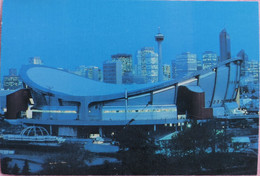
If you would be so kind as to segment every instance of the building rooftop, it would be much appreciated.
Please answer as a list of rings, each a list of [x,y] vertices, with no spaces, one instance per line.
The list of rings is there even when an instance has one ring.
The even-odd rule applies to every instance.
[[[150,84],[126,85],[109,84],[107,83],[95,81],[87,78],[81,77],[77,75],[61,70],[44,66],[36,65],[28,65],[23,67],[22,68],[20,74],[24,82],[30,87],[32,87],[42,91],[49,92],[55,94],[60,94],[74,96],[101,96],[115,94],[123,94],[124,96],[126,89],[128,92],[133,91],[140,89],[144,89],[147,87],[151,86]]]

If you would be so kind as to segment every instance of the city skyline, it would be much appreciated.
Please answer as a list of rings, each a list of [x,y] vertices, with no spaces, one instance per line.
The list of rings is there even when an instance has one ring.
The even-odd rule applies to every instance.
[[[224,27],[230,36],[232,57],[235,57],[238,52],[243,48],[247,54],[250,60],[258,60],[259,56],[258,49],[259,30],[258,23],[258,6],[257,2],[209,2],[135,1],[77,1],[77,3],[70,1],[38,1],[36,2],[28,0],[24,3],[15,0],[3,2],[2,50],[2,54],[1,58],[2,66],[1,76],[7,75],[9,68],[16,68],[19,70],[22,64],[27,64],[30,57],[40,57],[46,65],[54,67],[62,67],[66,69],[73,69],[80,65],[91,65],[101,67],[103,62],[110,59],[111,55],[119,53],[125,53],[133,55],[133,60],[136,59],[137,51],[144,47],[153,47],[158,54],[157,44],[154,40],[154,36],[157,32],[157,28],[160,27],[161,33],[165,36],[165,40],[162,44],[162,50],[163,64],[168,64],[183,52],[189,52],[196,53],[201,60],[202,53],[209,50],[215,52],[219,55],[219,34]]]

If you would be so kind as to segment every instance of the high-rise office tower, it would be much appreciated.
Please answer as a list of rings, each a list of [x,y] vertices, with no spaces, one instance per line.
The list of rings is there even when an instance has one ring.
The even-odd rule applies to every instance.
[[[15,90],[19,88],[22,88],[22,82],[20,78],[17,74],[17,70],[12,68],[13,69],[9,69],[9,74],[8,76],[4,76],[3,81],[3,86],[4,90]]]
[[[103,81],[107,83],[120,84],[122,84],[122,64],[120,60],[116,60],[118,61],[105,61],[103,64]]]
[[[85,71],[85,77],[86,77],[93,80],[97,81],[101,81],[102,77],[102,74],[101,69],[95,66],[88,66]]]
[[[41,57],[33,57],[29,58],[29,63],[31,64],[38,65],[42,65],[43,63],[41,59],[39,58]]]
[[[221,62],[231,58],[231,52],[230,37],[228,33],[227,33],[225,29],[223,29],[220,34],[219,36],[220,44],[220,59],[219,61]]]
[[[249,76],[247,74],[249,73],[247,72],[248,66],[248,55],[244,52],[246,51],[242,50],[237,54],[237,57],[242,59],[243,61],[241,64],[241,76]]]
[[[111,57],[113,62],[114,61],[120,60],[122,64],[122,73],[124,74],[126,72],[132,72],[133,68],[133,64],[132,55],[128,54],[115,54],[117,55],[112,55]]]
[[[197,59],[197,70],[202,70],[203,68],[203,61],[201,59]]]
[[[151,83],[158,82],[158,54],[154,52],[154,49],[150,47],[145,47],[143,48],[137,52],[137,75],[142,79],[142,83]]]
[[[163,80],[166,81],[171,79],[171,68],[169,64],[163,64],[163,76],[164,76]]]
[[[218,60],[217,54],[211,51],[205,51],[202,56],[203,60],[203,69],[206,69],[211,67],[217,64],[217,60]]]
[[[117,60],[121,61],[122,65],[122,83],[124,84],[128,84],[133,83],[133,62],[132,55],[128,54],[116,54],[111,56],[112,60],[113,61],[117,61]]]
[[[187,52],[176,56],[176,60],[171,62],[173,63],[172,67],[174,72],[173,74],[175,76],[172,78],[181,77],[182,77],[190,74],[196,71],[197,71],[197,55],[195,54],[189,53],[191,52]]]
[[[162,55],[162,48],[161,44],[164,39],[164,35],[160,33],[160,29],[159,27],[159,31],[157,35],[155,35],[155,40],[157,41],[158,45],[158,80],[159,82],[163,81],[163,70]]]
[[[245,62],[245,66],[242,71],[242,66],[241,69],[241,76],[244,76],[244,79],[247,80],[248,84],[249,82],[254,83],[259,83],[259,61],[253,60],[247,60],[249,61]]]
[[[172,77],[173,79],[176,78],[176,60],[172,60],[171,62],[172,72]]]

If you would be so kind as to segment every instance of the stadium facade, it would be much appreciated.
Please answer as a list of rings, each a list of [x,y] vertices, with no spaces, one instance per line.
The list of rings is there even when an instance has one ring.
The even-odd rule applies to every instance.
[[[21,68],[20,75],[24,84],[24,88],[7,96],[7,118],[12,119],[22,115],[20,113],[29,109],[32,113],[32,118],[28,118],[22,119],[23,123],[51,127],[55,126],[57,135],[64,135],[71,136],[79,134],[81,130],[87,127],[93,127],[99,130],[104,127],[121,127],[131,122],[131,125],[143,125],[152,126],[155,130],[157,125],[175,124],[181,122],[183,116],[193,119],[201,119],[214,118],[214,112],[216,109],[223,108],[225,104],[235,101],[239,86],[240,74],[242,60],[238,58],[234,58],[222,62],[205,70],[200,71],[182,78],[168,81],[142,85],[123,85],[109,84],[88,79],[61,70],[40,65],[28,65]]]

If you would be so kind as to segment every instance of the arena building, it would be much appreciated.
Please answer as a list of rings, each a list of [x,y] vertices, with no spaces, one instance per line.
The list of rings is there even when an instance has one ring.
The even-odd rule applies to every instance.
[[[23,80],[24,88],[7,96],[7,118],[10,119],[22,118],[21,121],[26,124],[46,126],[54,135],[87,137],[96,131],[103,132],[113,133],[113,129],[127,125],[127,124],[151,127],[155,130],[161,126],[168,126],[184,122],[183,118],[204,119],[213,118],[219,112],[224,112],[224,105],[234,101],[236,97],[239,86],[241,64],[242,60],[238,58],[234,58],[222,62],[208,69],[199,71],[186,77],[163,82],[141,85],[140,84],[124,85],[109,84],[92,80],[61,70],[40,65],[31,65],[23,66],[19,74]]]

